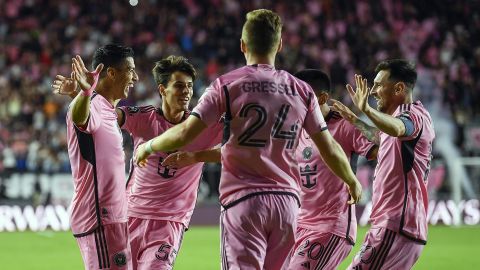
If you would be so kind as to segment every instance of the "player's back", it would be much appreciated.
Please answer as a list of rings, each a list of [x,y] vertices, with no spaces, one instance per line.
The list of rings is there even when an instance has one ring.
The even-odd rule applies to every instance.
[[[214,83],[213,87],[223,92],[224,98],[226,126],[224,135],[226,140],[222,148],[222,180],[220,184],[220,199],[223,205],[232,203],[250,194],[280,192],[289,193],[298,198],[299,190],[298,182],[299,174],[295,154],[301,128],[306,121],[308,132],[320,131],[325,125],[312,89],[305,83],[297,79],[287,72],[278,70],[269,65],[254,65],[244,67],[229,73],[221,77]]]
[[[305,131],[302,131],[298,148],[296,153],[300,171],[301,199],[301,210],[298,219],[298,226],[307,229],[322,232],[330,232],[339,236],[347,238],[353,244],[356,238],[356,226],[355,207],[346,203],[350,198],[346,184],[337,176],[333,173],[323,160],[313,141]],[[358,155],[368,156],[370,152],[375,146],[375,144],[367,140],[358,129],[341,117],[339,113],[332,110],[325,117],[328,128],[333,137],[342,148],[350,162],[353,171],[356,172],[356,167]]]

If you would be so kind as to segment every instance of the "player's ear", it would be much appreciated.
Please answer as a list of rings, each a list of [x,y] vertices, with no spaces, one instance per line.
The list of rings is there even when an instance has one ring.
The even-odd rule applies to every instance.
[[[240,39],[240,46],[241,52],[245,54],[247,51],[247,47],[243,39]]]
[[[157,88],[159,93],[162,97],[165,96],[166,96],[166,89],[163,84],[159,84]]]
[[[108,67],[106,71],[106,73],[109,78],[114,79],[116,74],[116,72],[115,68],[111,67]]]
[[[401,94],[405,94],[406,92],[405,93],[406,89],[406,86],[404,82],[397,82],[394,86],[395,94],[397,95]]]
[[[279,43],[277,50],[277,53],[281,51],[283,48],[283,41],[281,37]]]

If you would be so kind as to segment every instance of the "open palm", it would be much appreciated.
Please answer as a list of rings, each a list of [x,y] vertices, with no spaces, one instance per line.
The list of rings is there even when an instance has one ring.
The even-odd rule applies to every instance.
[[[77,82],[73,77],[73,71],[70,78],[62,76],[63,75],[56,75],[55,79],[52,84],[51,86],[54,94],[67,95],[72,97],[76,96],[77,92],[78,83]]]
[[[346,87],[353,102],[357,108],[364,112],[368,107],[369,88],[367,86],[367,80],[365,79],[360,75],[355,74],[356,91],[354,91],[352,86],[348,83]]]
[[[102,71],[104,64],[99,64],[93,72],[89,71],[85,66],[83,61],[79,55],[78,55],[72,59],[72,64],[73,76],[80,86],[83,91],[88,91],[95,88],[99,78],[100,72]]]

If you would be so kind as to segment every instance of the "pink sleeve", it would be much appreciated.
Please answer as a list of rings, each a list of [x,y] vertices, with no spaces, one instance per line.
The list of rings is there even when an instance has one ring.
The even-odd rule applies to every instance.
[[[90,104],[90,109],[88,118],[87,122],[85,126],[78,126],[73,123],[73,125],[77,127],[80,131],[91,134],[95,132],[100,126],[102,121],[101,112],[98,107],[99,105],[91,101]],[[69,110],[70,118],[71,120],[71,110]]]
[[[397,137],[401,140],[404,141],[408,141],[413,139],[417,137],[422,127],[423,122],[422,124],[423,119],[422,118],[415,109],[411,110],[406,110],[402,112],[400,112],[398,116],[395,117],[400,118],[411,120],[410,121],[412,122],[413,126],[413,131],[411,135],[409,136],[405,136]]]
[[[193,110],[191,114],[199,118],[208,126],[210,126],[218,122],[221,117],[225,111],[225,105],[224,99],[226,95],[228,96],[228,90],[226,86],[221,87],[216,80],[212,85],[207,88],[202,96],[199,101],[197,105]],[[227,91],[227,95],[223,92]]]
[[[209,139],[210,137],[212,141],[211,142],[210,147],[213,147],[221,143],[222,143],[223,133],[223,122],[219,121],[217,121],[217,123],[210,127],[209,128],[209,135],[210,133]]]
[[[327,126],[319,107],[317,98],[316,97],[313,93],[313,91],[311,91],[309,104],[307,113],[304,124],[304,128],[307,132],[308,134],[312,135],[316,133],[327,129]]]

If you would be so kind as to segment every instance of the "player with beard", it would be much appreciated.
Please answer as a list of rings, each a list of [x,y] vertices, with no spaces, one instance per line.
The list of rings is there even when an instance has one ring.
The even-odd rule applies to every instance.
[[[373,140],[379,141],[378,160],[374,175],[372,198],[373,206],[370,221],[372,225],[366,236],[363,246],[348,269],[410,269],[418,259],[426,243],[428,226],[427,221],[428,197],[427,186],[428,176],[430,169],[432,146],[435,135],[431,117],[420,101],[413,101],[413,90],[417,77],[417,73],[413,64],[403,59],[381,61],[376,68],[376,76],[371,91],[367,86],[367,80],[359,75],[355,75],[356,91],[348,84],[347,89],[356,107],[368,117],[376,127],[369,127],[341,103],[336,102],[334,107],[341,112],[343,116]],[[371,108],[367,101],[370,94],[377,100],[377,110]]]

